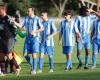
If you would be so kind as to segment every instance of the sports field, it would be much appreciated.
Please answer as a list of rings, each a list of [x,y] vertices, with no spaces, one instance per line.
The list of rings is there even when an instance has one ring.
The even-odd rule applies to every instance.
[[[65,65],[65,57],[62,53],[61,48],[61,46],[58,46],[57,41],[58,43],[58,34],[57,34],[54,39],[55,43],[54,52],[54,71],[53,73],[49,73],[49,69],[48,58],[49,57],[45,56],[45,63],[43,67],[43,72],[44,73],[40,74],[37,73],[35,76],[30,74],[30,66],[26,63],[25,59],[22,63],[21,65],[21,69],[22,67],[21,72],[19,76],[15,76],[14,74],[8,74],[7,76],[1,77],[0,76],[0,80],[99,80],[100,78],[100,54],[98,54],[97,61],[97,68],[94,70],[91,69],[91,64],[92,61],[91,56],[90,54],[90,58],[89,67],[90,69],[88,70],[84,70],[83,68],[79,70],[76,69],[76,68],[78,64],[77,58],[76,55],[76,45],[74,48],[73,55],[72,53],[73,66],[72,70],[67,72],[64,71]],[[21,39],[18,35],[17,37],[17,41],[15,46],[15,50],[21,54],[22,57],[23,47],[24,39]],[[84,52],[84,48],[82,52],[83,64],[84,62],[84,57],[85,59]],[[38,67],[37,66],[37,70],[38,72]],[[91,50],[90,51],[91,53]]]

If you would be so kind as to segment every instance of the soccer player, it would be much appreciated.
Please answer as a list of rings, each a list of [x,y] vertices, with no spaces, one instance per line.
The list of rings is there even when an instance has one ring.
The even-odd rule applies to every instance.
[[[93,22],[93,26],[91,34],[92,44],[92,51],[93,49],[92,54],[92,69],[95,69],[96,67],[96,62],[97,58],[96,58],[98,51],[100,48],[100,12],[98,12],[99,16],[98,14],[98,19]]]
[[[85,64],[84,69],[88,69],[89,56],[90,42],[90,27],[92,20],[95,20],[96,18],[97,17],[92,14],[91,16],[90,14],[87,7],[86,6],[82,6],[80,9],[79,14],[80,15],[76,17],[75,22],[75,26],[77,26],[81,35],[81,39],[78,40],[77,47],[77,59],[78,57],[79,64],[77,68],[78,69],[82,67],[82,61],[81,54],[82,48],[82,44],[84,44],[86,56],[85,54]]]
[[[8,70],[9,72],[8,67],[10,63],[10,73],[16,73],[16,66],[13,64],[12,64],[11,60],[10,62],[8,58],[5,62],[5,69],[6,73],[9,73]],[[15,21],[18,23],[20,23],[20,18],[16,13],[15,15],[14,13],[13,18],[15,18]],[[15,34],[14,43],[15,45],[16,40],[16,36]],[[13,57],[14,55],[14,53],[12,53]],[[19,73],[16,74],[19,75]],[[16,30],[17,32],[17,27]],[[16,64],[18,65],[17,62]],[[14,26],[16,26],[15,24]],[[14,52],[14,50],[12,51]]]
[[[40,52],[39,65],[39,73],[43,72],[42,71],[42,68],[44,60],[43,61],[44,55],[48,55],[49,59],[50,68],[50,72],[53,72],[53,67],[54,69],[53,63],[54,65],[53,60],[53,48],[54,44],[53,37],[56,33],[56,29],[54,24],[53,21],[52,21],[48,18],[48,14],[46,10],[42,10],[41,13],[42,22],[44,29],[44,30],[41,34],[41,39]]]
[[[11,18],[8,14],[7,16],[6,10],[7,12],[7,9],[5,5],[6,4],[1,4],[0,7],[0,55],[2,55],[0,59],[1,70],[5,75],[5,58],[6,60],[5,56],[7,56],[7,57],[13,65],[15,65],[17,69],[15,70],[18,71],[19,71],[19,67],[16,63],[16,61],[12,55],[14,44],[14,39],[16,31],[16,28],[15,28],[13,23],[11,22]]]
[[[32,73],[33,75],[36,74],[36,70],[37,60],[37,56],[36,56],[39,51],[39,32],[44,30],[42,25],[41,24],[39,19],[35,14],[35,8],[33,7],[29,7],[28,10],[28,16],[25,17],[23,26],[24,26],[25,31],[26,29],[26,37],[24,45],[24,56],[27,61],[32,67],[31,75]],[[32,54],[32,60],[29,56],[29,53]]]
[[[73,49],[74,43],[74,36],[76,32],[76,35],[79,35],[78,30],[78,28],[74,26],[74,19],[70,18],[72,17],[72,11],[71,10],[67,10],[64,14],[65,19],[62,21],[61,21],[59,29],[59,44],[60,44],[62,40],[62,49],[63,53],[66,57],[66,65],[65,70],[66,72],[69,68],[71,70],[72,69],[72,65],[71,54]]]

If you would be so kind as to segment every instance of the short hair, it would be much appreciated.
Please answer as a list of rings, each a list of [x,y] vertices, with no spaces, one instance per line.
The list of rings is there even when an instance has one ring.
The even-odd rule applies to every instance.
[[[86,6],[82,6],[79,10],[79,15],[83,15],[82,16],[86,14],[86,12],[88,12],[87,8],[88,9]]]
[[[47,10],[45,9],[41,9],[40,13],[47,13]]]
[[[7,9],[5,8],[7,8],[7,4],[3,2],[0,2],[0,7]]]
[[[34,11],[35,13],[35,7],[31,6],[29,6],[28,9],[31,8],[33,12]]]
[[[66,10],[64,13],[64,15],[71,15],[72,17],[73,14],[71,10]]]

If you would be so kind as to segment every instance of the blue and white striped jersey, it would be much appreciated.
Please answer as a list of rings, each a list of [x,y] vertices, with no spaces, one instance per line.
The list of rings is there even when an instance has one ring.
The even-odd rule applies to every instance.
[[[24,25],[25,31],[26,29],[27,36],[29,36],[32,30],[37,30],[42,27],[43,27],[41,23],[39,18],[36,16],[32,18],[28,16],[26,18],[25,16],[23,27]],[[34,37],[38,36],[37,37],[40,35],[38,34],[40,33],[34,33]]]
[[[92,15],[88,16],[84,16],[86,17],[81,16],[77,16],[75,20],[75,26],[79,28],[78,29],[81,34],[82,38],[83,38],[88,35],[90,34],[90,28],[92,23],[96,18],[96,16]]]
[[[47,21],[42,20],[42,24],[44,28],[44,30],[45,31],[41,32],[41,43],[46,45],[49,46],[54,46],[54,44],[53,37],[49,39],[48,40],[48,36],[54,33],[55,31],[56,33],[56,28],[54,24],[51,20],[47,20]]]
[[[100,40],[100,19],[98,19],[94,21],[93,24],[92,32],[94,32],[94,34],[93,39]]]
[[[64,20],[60,23],[59,32],[62,36],[62,46],[74,46],[74,40],[75,42],[74,37],[75,32],[78,32],[78,28],[74,26],[74,20],[70,19],[69,21]]]

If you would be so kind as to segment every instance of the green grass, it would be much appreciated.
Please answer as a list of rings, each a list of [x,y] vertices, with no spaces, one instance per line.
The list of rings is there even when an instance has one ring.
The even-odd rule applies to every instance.
[[[73,69],[70,71],[66,72],[64,71],[65,65],[65,56],[63,55],[61,50],[62,50],[61,46],[58,46],[57,44],[58,40],[58,36],[57,34],[54,40],[55,41],[54,54],[54,73],[49,73],[49,69],[48,58],[49,57],[45,56],[45,63],[43,67],[43,72],[42,74],[38,74],[34,76],[32,75],[30,75],[30,68],[29,63],[28,65],[24,59],[23,63],[21,65],[22,70],[21,71],[20,75],[18,76],[13,75],[15,74],[8,74],[7,76],[1,77],[0,76],[0,80],[99,80],[100,76],[100,64],[99,59],[100,61],[100,56],[98,53],[97,60],[97,68],[94,70],[88,69],[90,70],[84,70],[83,68],[80,70],[76,70],[76,68],[78,64],[77,58],[76,55],[76,48],[75,46],[73,52],[72,56],[73,64]],[[21,39],[18,35],[17,37],[17,41],[15,46],[15,50],[21,54],[21,56],[23,56],[22,51],[23,53],[23,49],[24,39]],[[82,54],[83,62],[84,64],[84,57],[85,57],[84,55],[85,53],[83,48]],[[89,65],[90,63],[89,67],[91,68],[91,61],[92,63],[91,55],[90,56],[90,60]],[[91,50],[90,51],[90,55],[91,53],[92,54]],[[37,70],[38,72],[38,69]]]

